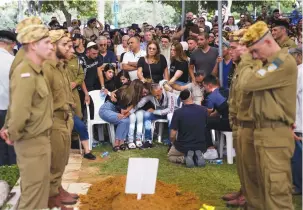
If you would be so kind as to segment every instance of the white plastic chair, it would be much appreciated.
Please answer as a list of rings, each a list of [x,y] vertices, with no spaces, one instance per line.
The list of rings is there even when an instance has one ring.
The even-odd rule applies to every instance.
[[[168,123],[168,120],[166,119],[157,119],[159,120],[155,120],[152,122],[152,126],[151,130],[152,134],[152,140],[154,136],[154,131],[156,127],[156,123],[159,123],[159,127],[158,138],[158,143],[161,143],[162,142],[162,138],[163,130],[164,123]]]
[[[114,125],[107,122],[101,119],[99,115],[99,111],[100,107],[104,104],[105,97],[104,100],[101,100],[100,95],[100,90],[93,90],[95,91],[90,91],[89,94],[90,95],[94,105],[94,119],[90,119],[90,114],[89,105],[86,105],[87,111],[87,123],[89,138],[89,148],[91,151],[93,141],[97,141],[94,139],[93,132],[93,126],[96,125],[103,125],[103,124],[107,125],[109,133],[110,140],[112,144],[113,145],[114,145],[115,139],[115,134]],[[103,131],[101,126],[98,126],[98,132],[99,138],[103,133]]]
[[[221,131],[220,141],[219,146],[220,154],[220,158],[223,158],[224,138],[225,140],[224,136],[226,137],[226,141],[227,157],[227,163],[229,164],[233,164],[233,143],[232,132],[225,131]]]

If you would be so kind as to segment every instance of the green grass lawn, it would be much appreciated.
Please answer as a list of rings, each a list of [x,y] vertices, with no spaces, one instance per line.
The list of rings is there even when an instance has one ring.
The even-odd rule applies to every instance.
[[[128,158],[133,157],[159,158],[158,180],[173,184],[177,184],[181,190],[194,192],[200,198],[203,203],[216,206],[216,209],[227,209],[224,202],[221,200],[221,196],[229,192],[236,191],[239,189],[240,185],[236,170],[236,164],[228,165],[225,163],[222,165],[215,165],[209,164],[204,168],[193,168],[189,169],[182,165],[171,164],[167,159],[167,147],[158,144],[154,149],[140,150],[130,150],[122,152],[113,153],[109,145],[103,145],[93,150],[96,155],[99,155],[104,151],[109,151],[110,154],[106,161],[99,163],[91,163],[92,166],[98,166],[100,169],[100,175],[127,175]],[[294,200],[295,209],[297,210],[302,209],[302,198],[297,196]]]

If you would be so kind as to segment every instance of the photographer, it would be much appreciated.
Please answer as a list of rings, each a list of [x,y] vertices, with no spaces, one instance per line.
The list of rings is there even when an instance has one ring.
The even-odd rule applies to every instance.
[[[183,29],[182,30],[180,25],[178,28],[178,32],[174,35],[173,39],[177,39],[181,40],[182,35],[183,36],[183,40],[188,40],[186,39],[190,36],[196,35],[194,34],[199,34],[199,29],[198,25],[194,24],[193,21],[193,14],[192,12],[188,12],[186,15],[186,21],[185,21]]]

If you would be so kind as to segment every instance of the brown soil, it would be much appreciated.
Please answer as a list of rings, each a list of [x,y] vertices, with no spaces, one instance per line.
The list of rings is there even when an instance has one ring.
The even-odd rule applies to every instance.
[[[197,210],[202,204],[198,197],[191,193],[186,192],[182,192],[174,185],[167,184],[157,180],[156,189],[156,193],[153,195],[143,195],[141,200],[137,201],[137,195],[125,194],[125,190],[126,176],[120,176],[118,177],[110,177],[102,181],[97,182],[91,186],[88,191],[87,195],[81,195],[80,198],[81,203],[80,210]]]

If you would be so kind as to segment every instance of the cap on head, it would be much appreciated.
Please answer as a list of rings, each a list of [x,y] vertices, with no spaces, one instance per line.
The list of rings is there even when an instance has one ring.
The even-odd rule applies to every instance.
[[[65,33],[65,31],[61,29],[59,30],[51,30],[49,33],[49,35],[51,39],[51,43],[54,43],[61,39],[61,38],[66,36]]]
[[[49,32],[48,28],[44,25],[43,25],[41,20],[37,17],[30,17],[25,19],[18,24],[16,28],[17,34],[18,32],[17,39],[18,41],[23,44],[26,44],[38,41],[49,36]]]
[[[233,31],[233,32],[229,34],[229,42],[239,42],[240,40],[246,32],[248,30],[246,29],[239,29],[241,30]]]
[[[0,30],[0,41],[8,41],[15,42],[16,40],[16,34],[10,31],[6,30]]]
[[[240,43],[247,45],[247,46],[251,46],[255,44],[263,38],[269,33],[269,30],[266,23],[262,21],[259,21],[249,27],[246,32],[243,36],[240,41]]]
[[[91,48],[92,46],[96,46],[98,45],[94,42],[90,42],[87,44],[87,48]]]
[[[180,92],[180,99],[183,101],[187,101],[185,100],[189,99],[190,95],[191,97],[191,92],[187,89],[186,89]]]
[[[83,39],[83,36],[80,34],[73,34],[72,37],[72,39]]]
[[[287,30],[289,27],[289,23],[286,21],[281,20],[277,20],[273,22],[271,26],[272,26],[272,28],[280,26],[285,27]]]

